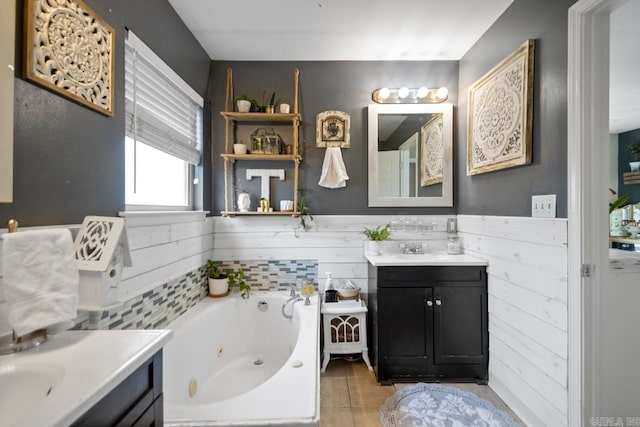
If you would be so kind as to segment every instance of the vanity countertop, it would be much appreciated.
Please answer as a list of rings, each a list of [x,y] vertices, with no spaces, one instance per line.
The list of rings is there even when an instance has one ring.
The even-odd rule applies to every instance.
[[[419,254],[392,254],[372,255],[365,252],[365,256],[371,265],[376,266],[484,266],[488,265],[488,261],[466,254],[461,254],[453,255],[442,252]]]
[[[47,341],[39,346],[22,352],[0,356],[0,401],[9,404],[12,396],[22,394],[28,406],[23,411],[15,407],[6,408],[8,417],[0,421],[0,425],[41,426],[67,426],[88,410],[110,391],[132,373],[171,339],[173,333],[168,330],[103,330],[99,331],[67,331],[48,337]],[[36,384],[44,377],[54,378],[47,394],[37,398]]]

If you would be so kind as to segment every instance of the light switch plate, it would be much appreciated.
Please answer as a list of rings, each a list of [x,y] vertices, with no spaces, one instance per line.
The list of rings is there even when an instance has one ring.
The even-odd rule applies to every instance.
[[[552,218],[556,218],[556,197],[555,193],[550,195],[536,195],[532,196],[532,217]]]

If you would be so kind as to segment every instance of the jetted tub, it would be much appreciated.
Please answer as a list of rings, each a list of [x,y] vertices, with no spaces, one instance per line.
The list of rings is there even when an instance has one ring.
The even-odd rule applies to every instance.
[[[305,307],[302,301],[287,304],[285,314],[294,316],[288,320],[282,313],[282,307],[289,297],[287,292],[252,292],[249,299],[243,300],[236,292],[224,298],[206,298],[169,325],[175,336],[164,348],[163,378],[165,426],[234,426],[239,425],[262,426],[318,426],[319,421],[319,307],[317,294],[311,297],[311,305]]]

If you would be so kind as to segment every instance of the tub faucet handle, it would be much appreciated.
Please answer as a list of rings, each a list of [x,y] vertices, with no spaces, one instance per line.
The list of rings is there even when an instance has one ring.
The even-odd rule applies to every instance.
[[[305,297],[304,304],[306,306],[307,306],[311,305],[310,298],[308,295]]]
[[[295,297],[297,295],[296,292],[296,285],[292,283],[291,285],[290,283],[291,288],[290,293],[290,297]]]

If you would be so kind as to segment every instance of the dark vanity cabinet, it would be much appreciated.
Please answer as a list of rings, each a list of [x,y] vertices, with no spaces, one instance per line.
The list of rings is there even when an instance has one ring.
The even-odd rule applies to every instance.
[[[488,379],[488,322],[486,266],[370,266],[370,278],[374,276],[369,291],[369,325],[371,333],[370,341],[377,378],[380,383],[408,381],[474,381],[485,384]]]
[[[99,427],[103,426],[130,427],[162,427],[164,420],[162,386],[162,349],[145,362],[77,420],[73,423],[71,427]]]

